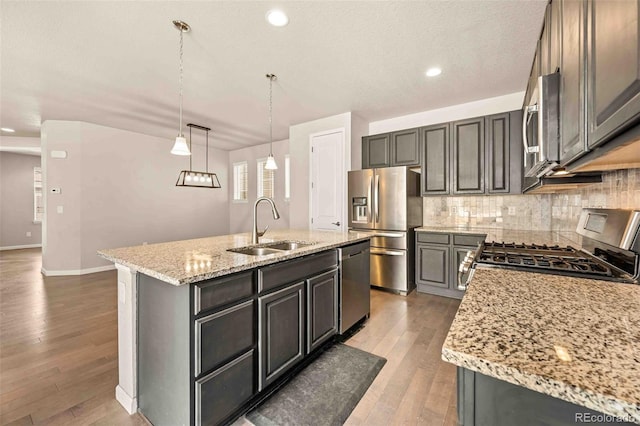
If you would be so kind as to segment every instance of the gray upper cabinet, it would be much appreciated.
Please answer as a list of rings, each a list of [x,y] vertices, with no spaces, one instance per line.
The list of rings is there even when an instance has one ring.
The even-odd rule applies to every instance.
[[[561,52],[560,73],[560,123],[561,145],[560,160],[561,164],[566,164],[586,152],[585,124],[585,111],[583,98],[584,88],[584,37],[585,3],[580,1],[566,0],[558,0],[551,3],[552,11],[560,15],[560,44],[559,48]]]
[[[362,137],[362,168],[381,168],[393,166],[420,166],[421,153],[420,129],[409,129],[386,134],[368,136]]]
[[[486,167],[487,176],[486,183],[488,193],[508,193],[510,190],[510,175],[511,171],[510,162],[510,113],[504,113],[486,117]]]
[[[391,166],[416,166],[420,165],[420,153],[421,149],[420,136],[420,129],[410,129],[391,133],[390,140],[390,154]]]
[[[638,1],[592,1],[588,1],[587,21],[587,86],[588,144],[590,148],[598,145],[607,140],[632,122],[640,113],[640,6]]]
[[[389,167],[391,163],[390,158],[390,135],[388,134],[381,135],[365,136],[362,140],[362,169],[371,168]]]
[[[452,171],[452,194],[480,194],[484,193],[484,165],[485,161],[484,154],[484,117],[459,121],[452,123],[452,160],[453,164]]]
[[[423,196],[434,195],[444,195],[449,194],[449,179],[450,127],[449,123],[445,123],[421,128],[421,134],[423,143],[421,177],[421,191]]]

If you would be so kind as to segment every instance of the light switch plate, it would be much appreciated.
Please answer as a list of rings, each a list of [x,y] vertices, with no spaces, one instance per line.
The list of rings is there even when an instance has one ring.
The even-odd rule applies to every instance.
[[[63,206],[60,205],[56,207],[58,208],[56,209],[58,214],[62,214],[63,212]]]

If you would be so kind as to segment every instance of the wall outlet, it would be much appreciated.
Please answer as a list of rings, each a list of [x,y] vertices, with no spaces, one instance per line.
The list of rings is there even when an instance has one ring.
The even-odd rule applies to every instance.
[[[32,236],[31,232],[27,231],[29,232],[26,232],[26,237],[31,237]]]
[[[63,214],[63,207],[62,205],[58,205],[56,210],[58,214]]]
[[[515,206],[509,206],[508,209],[508,215],[512,216],[516,215],[516,210]]]

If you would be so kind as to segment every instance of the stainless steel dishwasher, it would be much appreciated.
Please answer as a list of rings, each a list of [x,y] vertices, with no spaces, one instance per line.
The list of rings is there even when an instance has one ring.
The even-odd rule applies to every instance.
[[[344,247],[338,249],[341,267],[340,288],[340,322],[339,326],[340,334],[343,334],[355,324],[370,313],[370,245],[369,240]]]

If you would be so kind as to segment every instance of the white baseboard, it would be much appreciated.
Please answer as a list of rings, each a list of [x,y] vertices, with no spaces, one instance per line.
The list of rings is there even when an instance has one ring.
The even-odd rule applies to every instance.
[[[115,397],[117,401],[121,404],[130,415],[137,412],[137,398],[133,397],[133,398],[129,395],[126,392],[119,384],[115,389]]]
[[[113,270],[116,270],[115,265],[111,265],[77,270],[47,270],[43,267],[41,270],[42,274],[46,276],[63,276],[82,275]]]
[[[43,246],[40,244],[29,244],[27,245],[22,245],[10,246],[0,247],[0,251],[9,250],[25,249],[30,248],[39,248]]]

